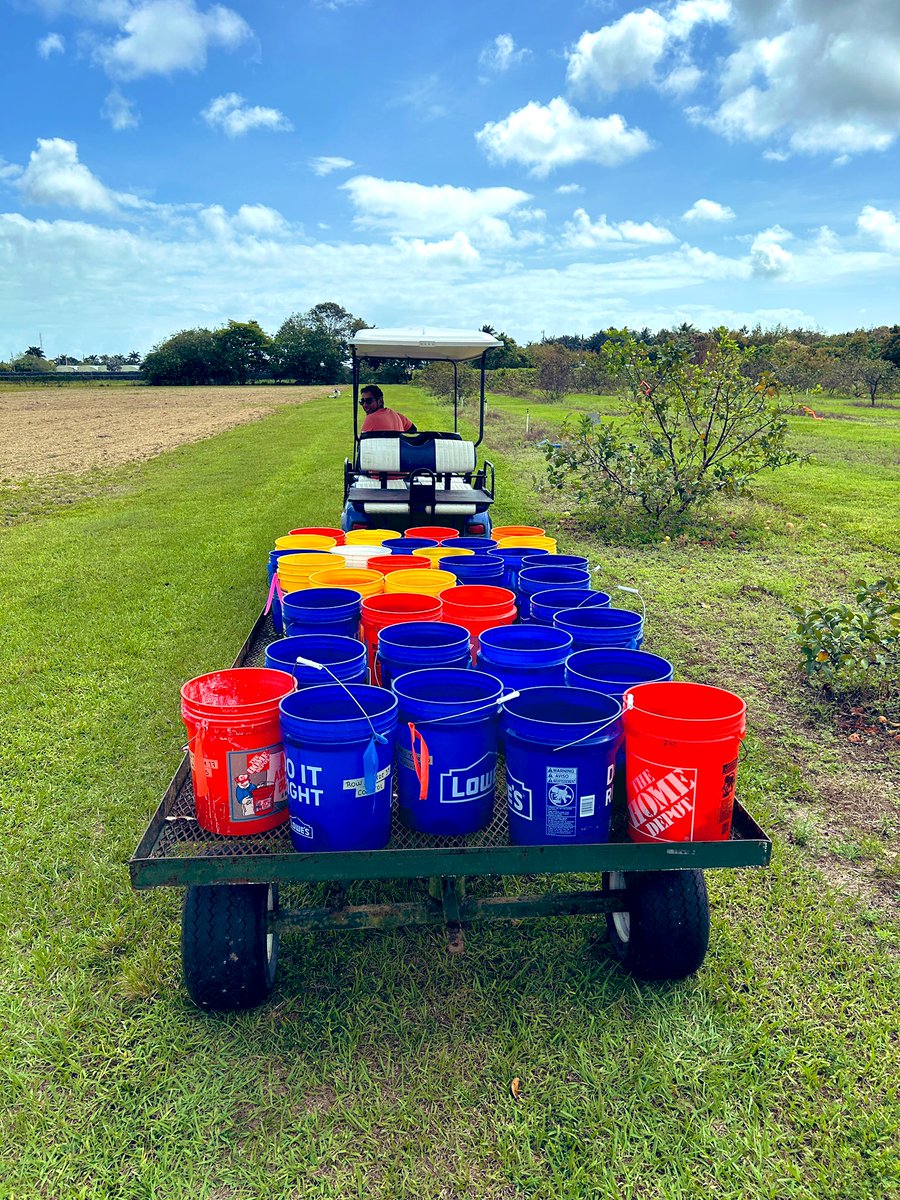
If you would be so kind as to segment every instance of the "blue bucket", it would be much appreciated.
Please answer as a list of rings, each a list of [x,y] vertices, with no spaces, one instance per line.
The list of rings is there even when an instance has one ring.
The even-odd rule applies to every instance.
[[[440,543],[434,540],[423,538],[410,538],[398,536],[387,540],[383,543],[385,553],[400,555],[411,555],[414,550],[435,547]]]
[[[486,630],[479,635],[478,669],[500,679],[507,691],[543,686],[556,686],[565,684],[565,665],[572,646],[571,636],[560,630],[532,625],[510,625]]]
[[[285,753],[290,837],[295,849],[301,852],[383,849],[390,837],[394,747],[397,724],[397,704],[394,696],[380,688],[354,684],[346,688],[334,683],[294,692],[280,703],[280,724]]]
[[[440,569],[454,573],[461,584],[484,584],[502,587],[505,567],[503,561],[492,554],[474,554],[469,556],[454,555],[439,559],[437,564]]]
[[[636,684],[673,680],[673,665],[663,657],[639,650],[614,646],[580,650],[570,654],[565,667],[565,682],[569,686],[593,690],[621,701],[624,693]],[[624,741],[619,750],[616,762],[617,771],[624,781],[625,749]]]
[[[545,549],[540,549],[520,547],[499,547],[492,551],[492,555],[503,559],[505,566],[504,580],[502,586],[515,592],[518,599],[519,583],[519,574],[526,558],[531,559],[545,558],[550,553]]]
[[[398,798],[401,818],[408,827],[424,833],[441,836],[460,836],[485,828],[492,820],[496,779],[499,703],[504,687],[498,678],[477,671],[442,668],[409,672],[393,679],[393,689],[399,704],[398,763]]]
[[[557,567],[570,567],[581,570],[590,571],[588,559],[582,556],[566,554],[552,554],[550,562],[545,563],[541,557],[528,556],[523,565],[526,568],[545,565]]]
[[[602,646],[616,646],[638,650],[643,642],[643,617],[631,611],[615,608],[577,608],[558,611],[553,619],[554,626],[572,634],[575,651]]]
[[[404,622],[379,630],[376,669],[383,687],[390,688],[396,676],[428,667],[451,667],[466,669],[471,663],[470,633],[462,627],[440,622]]]
[[[338,588],[309,588],[285,594],[282,604],[282,609],[285,632],[288,637],[308,635],[327,634],[356,638],[358,634],[362,599],[361,595],[351,590]]]
[[[277,562],[280,557],[300,553],[329,553],[325,551],[311,551],[300,549],[294,549],[280,550],[276,549],[269,552],[267,567],[267,597],[272,585],[272,581],[277,569]],[[284,631],[281,603],[277,589],[272,594],[271,612],[274,630],[281,635]]]
[[[518,598],[521,621],[530,619],[530,597],[538,592],[560,588],[573,588],[590,589],[590,575],[588,571],[569,567],[556,567],[549,564],[545,566],[524,566],[519,573],[519,587]]]
[[[529,689],[503,704],[502,732],[506,758],[507,801],[511,842],[516,845],[534,845],[607,842],[609,835],[617,747],[622,739],[621,703],[617,700],[595,692],[573,688],[541,687]]]
[[[531,598],[531,619],[533,623],[549,626],[553,626],[553,617],[557,612],[572,608],[593,607],[610,607],[611,597],[606,593],[591,589],[565,588],[556,588],[536,593]]]
[[[365,683],[367,674],[366,647],[355,639],[327,634],[319,634],[284,638],[270,644],[265,650],[265,666],[284,671],[294,676],[298,690],[330,683],[334,677],[345,683]],[[327,670],[301,665],[296,662],[298,656],[322,664]]]
[[[457,537],[444,540],[441,544],[445,549],[470,549],[477,555],[490,553],[497,548],[497,541],[488,537]]]

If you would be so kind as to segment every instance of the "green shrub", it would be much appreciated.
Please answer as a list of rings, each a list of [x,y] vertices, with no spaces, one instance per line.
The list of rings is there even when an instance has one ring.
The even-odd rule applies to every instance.
[[[900,584],[896,578],[890,577],[868,584],[859,580],[855,585],[856,606],[838,603],[816,608],[797,609],[797,640],[809,680],[835,693],[879,692],[883,695],[895,694],[900,687]]]
[[[545,446],[550,483],[598,510],[608,510],[611,501],[641,508],[655,523],[662,524],[718,495],[734,496],[746,491],[755,474],[802,460],[787,444],[789,403],[780,399],[776,381],[759,369],[757,350],[742,346],[721,328],[699,362],[693,361],[691,343],[675,339],[656,347],[639,342],[627,331],[612,333],[601,352],[611,371],[626,384],[627,417],[624,426],[585,415],[567,418],[558,440]]]

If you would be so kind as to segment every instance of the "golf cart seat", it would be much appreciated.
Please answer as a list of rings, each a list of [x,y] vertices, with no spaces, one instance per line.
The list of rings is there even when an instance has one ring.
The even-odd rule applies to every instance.
[[[463,441],[459,433],[425,432],[410,434],[373,432],[360,434],[356,466],[360,471],[378,474],[382,472],[403,473],[419,469],[425,469],[439,473],[447,472],[472,474],[476,468],[476,452],[474,442]]]
[[[478,471],[475,444],[454,433],[426,431],[414,434],[376,432],[359,435],[355,464],[345,463],[345,499],[364,516],[393,517],[437,516],[465,518],[487,511],[493,498],[493,466],[488,464]]]

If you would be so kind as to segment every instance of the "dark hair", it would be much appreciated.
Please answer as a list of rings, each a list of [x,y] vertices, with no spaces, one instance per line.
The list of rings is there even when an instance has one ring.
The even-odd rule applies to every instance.
[[[383,401],[383,390],[377,385],[370,385],[372,384],[363,386],[361,393],[361,398],[368,394],[376,400]]]

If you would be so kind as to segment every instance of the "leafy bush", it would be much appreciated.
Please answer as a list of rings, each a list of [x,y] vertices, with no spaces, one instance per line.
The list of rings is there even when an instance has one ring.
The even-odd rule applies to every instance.
[[[577,499],[599,509],[608,509],[611,500],[638,507],[659,525],[719,495],[733,496],[745,492],[756,473],[803,460],[787,444],[787,421],[792,405],[780,399],[775,379],[757,369],[757,350],[740,345],[722,328],[699,362],[693,362],[691,342],[676,339],[655,348],[639,342],[627,331],[614,333],[601,352],[611,370],[626,384],[627,417],[624,426],[585,415],[566,419],[559,439],[545,447],[550,485],[560,489],[572,489]]]
[[[797,638],[807,676],[811,681],[822,685],[832,692],[895,691],[900,687],[900,583],[894,576],[868,584],[859,580],[855,585],[856,606],[838,603],[817,608],[797,609]]]
[[[500,394],[521,397],[529,395],[537,386],[536,378],[538,374],[534,368],[501,368],[486,372],[486,386],[490,391]]]
[[[453,364],[448,362],[432,361],[413,373],[413,383],[421,387],[442,403],[452,404],[454,397],[454,379]],[[472,397],[478,396],[480,389],[480,373],[464,362],[457,366],[457,379],[459,403],[462,408]]]

